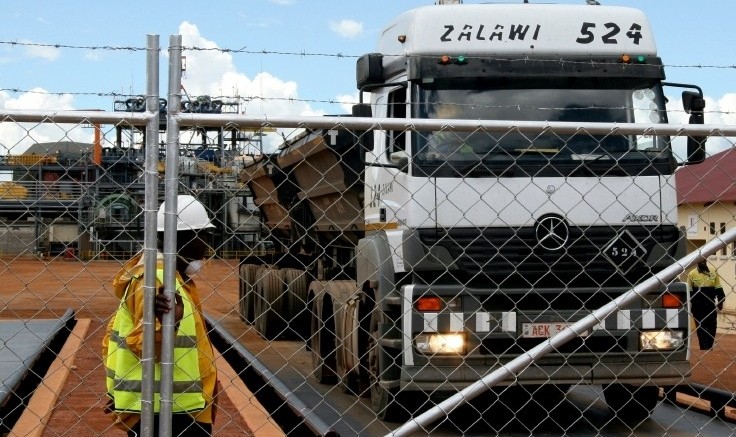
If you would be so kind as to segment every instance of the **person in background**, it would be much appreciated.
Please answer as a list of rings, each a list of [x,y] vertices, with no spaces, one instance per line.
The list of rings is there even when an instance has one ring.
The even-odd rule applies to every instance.
[[[456,161],[460,160],[473,159],[477,160],[478,156],[467,140],[472,135],[467,132],[459,132],[448,128],[437,131],[423,133],[427,137],[426,155],[426,159],[435,159]],[[459,106],[454,104],[443,104],[435,103],[431,108],[428,118],[445,120],[461,118],[462,114]]]
[[[161,252],[163,239],[165,203],[161,205],[158,215],[157,283],[160,291],[155,298],[156,375],[160,375],[161,339],[161,321],[164,314],[174,310],[176,326],[173,375],[172,434],[176,436],[211,436],[216,411],[217,377],[212,346],[208,338],[199,295],[193,277],[202,265],[208,250],[207,233],[213,227],[204,206],[192,196],[180,195],[177,201],[177,250],[175,303],[163,294],[163,256]],[[113,280],[114,291],[121,303],[109,323],[103,342],[103,357],[106,370],[107,393],[110,398],[104,412],[113,413],[115,425],[128,432],[129,436],[140,436],[142,368],[141,357],[143,348],[144,256],[141,252],[125,264]],[[158,435],[159,392],[160,386],[157,376],[154,392],[154,435]]]
[[[717,312],[723,310],[723,303],[725,299],[725,295],[721,285],[718,273],[710,270],[705,260],[699,262],[696,269],[691,270],[688,276],[688,283],[691,289],[691,311],[696,324],[696,330],[701,350],[708,350],[712,348],[716,334],[717,324]]]

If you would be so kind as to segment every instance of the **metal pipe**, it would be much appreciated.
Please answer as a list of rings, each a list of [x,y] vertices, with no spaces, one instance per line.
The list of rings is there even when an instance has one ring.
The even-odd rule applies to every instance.
[[[176,116],[180,126],[191,127],[221,126],[225,122],[230,128],[248,129],[267,127],[290,128],[319,128],[341,130],[351,129],[362,130],[376,129],[433,131],[447,129],[462,131],[541,133],[574,134],[578,133],[597,134],[685,136],[736,136],[736,125],[708,125],[636,123],[566,122],[496,120],[438,119],[412,119],[322,116],[305,117],[301,116],[255,116],[239,114],[216,114],[182,113]]]
[[[68,110],[70,111],[52,110],[41,111],[37,110],[14,110],[2,109],[0,112],[0,122],[16,122],[14,123],[27,122],[72,123],[77,124],[82,123],[118,125],[122,123],[140,126],[146,125],[149,119],[153,116],[146,112],[138,113],[122,112],[84,111]]]
[[[478,130],[486,132],[508,132],[573,134],[577,133],[600,134],[685,136],[736,136],[736,125],[723,125],[705,124],[701,125],[679,124],[576,122],[520,121],[512,120],[408,119],[387,118],[318,116],[309,117],[299,116],[255,116],[240,114],[216,114],[182,113],[177,112],[174,116],[181,127],[215,127],[227,123],[228,127],[242,129],[267,127],[290,128],[326,128],[339,130],[352,129],[425,130],[429,131],[447,129],[468,132]],[[78,111],[38,111],[1,109],[0,114],[0,122],[18,122],[89,123],[112,124],[126,123],[137,125],[144,125],[152,115],[147,113]]]
[[[180,109],[182,35],[171,35],[169,46],[169,97],[167,111],[166,159],[165,172],[165,222],[164,245],[164,292],[173,304],[175,300],[176,265],[177,249],[177,204],[178,182],[179,140],[179,126],[177,122],[176,115]],[[163,315],[162,326],[161,380],[159,431],[160,437],[170,437],[172,433],[173,387],[175,319],[174,310]]]
[[[148,114],[157,116],[148,118],[146,129],[145,157],[144,168],[144,242],[143,246],[144,268],[144,304],[143,325],[142,378],[141,435],[145,437],[152,437],[154,432],[154,417],[155,341],[155,318],[154,309],[156,289],[157,249],[158,174],[157,168],[158,160],[158,109],[159,87],[159,35],[147,35],[147,75],[146,110]]]
[[[476,397],[499,383],[512,378],[540,358],[590,329],[620,309],[627,307],[648,293],[671,281],[681,274],[732,242],[736,239],[736,228],[714,238],[696,251],[689,254],[650,278],[634,287],[613,301],[594,311],[589,315],[505,365],[489,374],[427,411],[406,423],[389,434],[391,436],[407,436],[423,430],[435,421],[443,417],[464,403]]]

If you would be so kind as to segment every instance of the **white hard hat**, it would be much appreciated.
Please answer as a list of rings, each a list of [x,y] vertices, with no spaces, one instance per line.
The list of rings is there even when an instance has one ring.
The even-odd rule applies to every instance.
[[[177,200],[177,231],[198,230],[215,227],[210,220],[204,205],[191,195],[178,195]],[[158,210],[157,219],[157,231],[164,232],[165,212],[165,202],[163,202]]]

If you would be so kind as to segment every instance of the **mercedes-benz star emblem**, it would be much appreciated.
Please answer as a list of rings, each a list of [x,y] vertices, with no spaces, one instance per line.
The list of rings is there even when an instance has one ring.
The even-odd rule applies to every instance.
[[[564,248],[569,238],[569,229],[564,219],[558,216],[547,216],[540,219],[536,226],[535,233],[539,246],[550,251],[557,251]]]

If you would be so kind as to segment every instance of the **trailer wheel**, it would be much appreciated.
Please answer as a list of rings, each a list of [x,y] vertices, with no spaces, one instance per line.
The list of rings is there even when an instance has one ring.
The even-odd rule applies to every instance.
[[[288,329],[292,332],[294,336],[304,340],[308,337],[307,333],[309,329],[310,320],[307,306],[308,292],[307,276],[305,271],[297,269],[286,268],[281,270],[281,278],[286,288],[286,304],[284,305],[287,311],[285,312],[287,325]]]
[[[310,343],[314,377],[320,384],[335,384],[337,381],[336,370],[335,326],[334,317],[330,298],[325,298],[320,312],[316,307],[311,312],[311,332]]]
[[[380,385],[380,381],[385,372],[386,367],[385,362],[387,359],[386,354],[380,344],[379,315],[380,311],[374,310],[371,315],[371,320],[370,324],[371,328],[368,340],[368,359],[370,396],[372,409],[378,418],[385,421],[394,422],[398,422],[405,421],[409,415],[407,409],[403,407],[400,401],[400,394],[398,388],[386,388]]]
[[[283,309],[282,311],[284,288],[278,270],[273,268],[265,268],[258,271],[255,289],[255,326],[260,335],[267,340],[274,340],[283,333],[284,329]]]
[[[242,321],[246,321],[245,291],[245,281],[246,283],[245,275],[246,265],[242,264],[239,269],[239,290],[237,307],[236,309],[239,316]]]
[[[655,386],[636,386],[625,384],[610,384],[603,386],[604,396],[609,408],[616,416],[621,421],[629,425],[634,426],[638,425],[648,418],[658,403],[659,397],[659,388]]]
[[[240,299],[240,315],[242,320],[249,324],[253,324],[255,319],[255,289],[256,275],[260,266],[255,264],[243,264],[240,269],[241,285],[241,289],[242,295]]]

